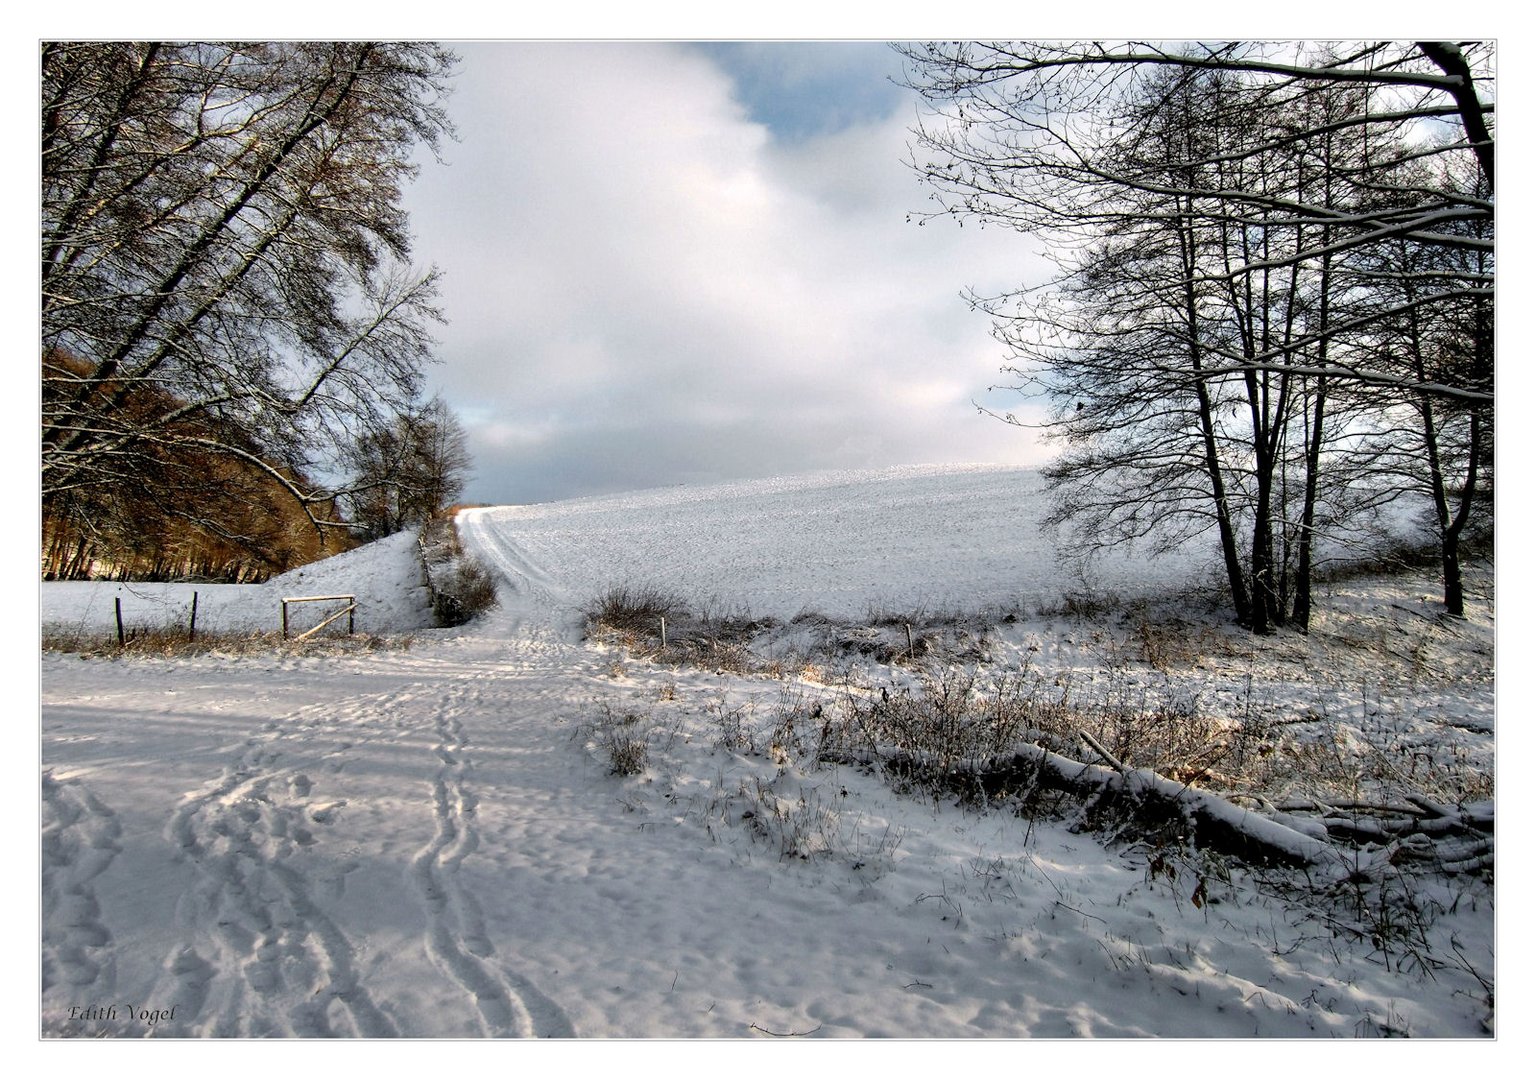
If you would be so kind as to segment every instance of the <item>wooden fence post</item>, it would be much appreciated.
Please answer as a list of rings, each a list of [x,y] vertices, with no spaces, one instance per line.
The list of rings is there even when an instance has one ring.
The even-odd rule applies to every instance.
[[[197,591],[194,591],[192,598],[189,625],[189,630],[188,641],[191,642],[195,640],[195,634],[197,613],[198,597]]]
[[[125,644],[125,636],[122,612],[121,596],[114,598],[115,607],[116,627],[118,644],[121,649]]]

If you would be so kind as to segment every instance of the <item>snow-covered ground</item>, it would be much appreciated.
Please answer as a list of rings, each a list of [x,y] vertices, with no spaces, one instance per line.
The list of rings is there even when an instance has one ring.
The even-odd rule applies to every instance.
[[[967,610],[1051,606],[1086,583],[1057,566],[1051,541],[1037,529],[1044,508],[1041,476],[1035,470],[994,466],[909,467],[873,473],[822,473],[706,487],[682,487],[548,504],[472,510],[461,517],[461,528],[510,579],[528,585],[562,615],[589,601],[597,588],[609,585],[652,585],[679,593],[699,605],[787,619],[807,611],[837,618],[865,619],[870,611]],[[1202,551],[1148,563],[1140,552],[1100,558],[1091,568],[1093,588],[1129,598],[1157,594],[1208,576],[1207,558]]]
[[[120,604],[125,630],[174,626],[206,633],[240,633],[279,630],[284,598],[354,595],[357,600],[354,627],[358,633],[394,633],[432,625],[431,607],[413,532],[402,532],[373,544],[286,573],[257,586],[219,584],[60,582],[44,583],[41,596],[43,631],[55,635],[114,633]],[[289,614],[296,632],[301,632],[338,607],[334,605],[292,606]],[[194,593],[197,599],[195,626],[191,623]]]
[[[1389,912],[1340,913],[1193,860],[1157,865],[1145,845],[1111,845],[1053,819],[982,812],[902,794],[855,766],[815,767],[774,740],[773,728],[858,684],[870,692],[912,677],[873,662],[749,675],[658,665],[581,639],[579,610],[611,585],[662,586],[701,608],[788,620],[807,612],[855,622],[883,613],[984,610],[1013,615],[989,640],[988,670],[1021,666],[1085,693],[1136,684],[1219,713],[1259,707],[1331,748],[1347,786],[1399,767],[1437,776],[1493,775],[1492,575],[1476,576],[1473,618],[1449,629],[1433,618],[1433,580],[1330,585],[1310,638],[1286,633],[1258,646],[1189,610],[1187,630],[1208,646],[1157,670],[1131,655],[1131,638],[1208,568],[1204,556],[1101,561],[1088,581],[1060,571],[1039,532],[1039,478],[1024,469],[950,468],[817,476],[466,512],[459,521],[464,545],[498,573],[501,607],[464,628],[432,631],[411,538],[394,538],[259,587],[199,589],[199,627],[275,629],[282,595],[358,594],[360,631],[410,633],[410,647],[343,654],[278,650],[171,658],[42,655],[42,1032],[49,1036],[531,1036],[715,1038],[1203,1036],[1487,1036],[1494,955],[1493,889],[1477,877],[1419,882],[1434,923],[1373,942],[1352,932]],[[193,587],[45,584],[42,622],[60,633],[112,627],[114,595],[181,623]],[[1067,595],[1088,589],[1147,606],[1132,620],[1080,621],[1059,612]],[[627,777],[610,772],[614,737],[644,741],[644,769]]]

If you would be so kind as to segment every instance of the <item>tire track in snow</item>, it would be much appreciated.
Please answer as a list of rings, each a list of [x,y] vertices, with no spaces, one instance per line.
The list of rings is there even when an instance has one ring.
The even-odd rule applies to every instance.
[[[459,879],[460,864],[478,848],[477,799],[467,780],[473,767],[459,714],[463,709],[464,689],[453,689],[436,720],[438,741],[434,751],[441,764],[432,784],[432,807],[436,827],[433,837],[415,856],[410,873],[427,915],[426,947],[429,954],[473,999],[482,1033],[491,1037],[574,1037],[574,1030],[566,1014],[531,983],[507,970],[497,961],[478,902]]]
[[[154,1034],[268,1035],[385,1037],[399,1034],[394,1022],[373,1002],[354,965],[355,949],[311,893],[307,875],[289,863],[293,855],[317,842],[313,826],[328,824],[345,803],[310,799],[313,783],[302,770],[279,768],[286,740],[308,741],[322,728],[357,722],[417,695],[407,690],[301,709],[284,722],[267,725],[268,733],[250,738],[218,778],[182,800],[164,828],[167,839],[196,867],[200,879],[180,901],[177,915],[183,926],[213,930],[203,956],[194,943],[177,947],[164,963],[170,996],[185,1008],[173,1026],[156,1028]],[[340,758],[354,743],[345,740],[319,760],[341,768]]]
[[[115,987],[114,941],[108,928],[100,919],[101,912],[92,882],[109,866],[120,850],[121,827],[114,812],[99,800],[78,780],[58,780],[50,768],[42,772],[41,835],[42,992],[89,986],[93,997],[108,998]]]
[[[488,524],[486,509],[475,509],[463,513],[458,520],[463,542],[473,555],[494,569],[513,586],[520,580],[528,591],[548,607],[558,607],[566,602],[566,593],[556,580],[535,563],[513,540],[508,531]]]

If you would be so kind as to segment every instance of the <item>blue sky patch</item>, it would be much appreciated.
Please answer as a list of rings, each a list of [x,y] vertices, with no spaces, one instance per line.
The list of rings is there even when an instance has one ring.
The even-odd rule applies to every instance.
[[[901,74],[901,58],[883,42],[713,42],[695,44],[734,80],[737,99],[747,107],[753,120],[766,126],[777,139],[790,140],[835,133],[857,124],[881,120],[902,104],[910,94],[891,80]]]

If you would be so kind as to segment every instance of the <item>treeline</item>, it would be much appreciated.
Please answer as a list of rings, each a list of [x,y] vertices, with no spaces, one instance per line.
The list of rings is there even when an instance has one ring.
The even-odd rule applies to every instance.
[[[41,572],[45,581],[108,578],[123,580],[199,580],[238,583],[257,582],[289,569],[349,549],[358,543],[344,524],[317,525],[289,493],[290,485],[310,486],[306,477],[290,473],[279,480],[270,474],[251,440],[237,432],[212,430],[205,421],[191,416],[164,428],[161,436],[136,452],[135,466],[110,485],[88,485],[57,494],[43,503]],[[183,403],[147,385],[123,394],[120,407],[126,418],[175,413]],[[84,378],[91,365],[55,350],[43,358],[45,395],[72,378]],[[120,388],[108,381],[96,392],[115,395]],[[324,508],[326,520],[340,517],[333,506]]]
[[[1324,554],[1364,534],[1386,507],[1415,506],[1423,522],[1423,546],[1441,562],[1447,612],[1464,614],[1461,558],[1471,536],[1491,533],[1494,450],[1494,224],[1493,49],[1488,43],[1370,42],[1217,42],[1167,47],[1152,43],[938,43],[906,49],[911,83],[933,108],[917,132],[915,167],[933,189],[942,215],[998,223],[1036,236],[1057,273],[1046,285],[974,298],[1009,351],[1005,373],[1040,412],[1006,420],[1038,425],[1062,447],[1046,474],[1057,497],[1053,521],[1079,553],[1134,540],[1171,546],[1205,535],[1219,557],[1235,617],[1256,631],[1310,624],[1313,576]]]
[[[309,478],[289,470],[275,477],[253,440],[245,432],[212,430],[205,420],[188,415],[138,452],[135,467],[113,485],[89,485],[45,499],[42,526],[42,575],[45,580],[195,580],[240,583],[255,582],[404,529],[424,526],[459,496],[470,465],[463,429],[447,405],[437,398],[397,420],[392,427],[349,448],[347,458],[355,478],[345,493],[327,502],[304,505],[293,499],[292,488],[315,489]],[[153,387],[139,387],[121,397],[124,416],[175,413],[183,404]],[[56,351],[44,357],[45,388],[84,374],[91,365]],[[119,388],[108,382],[98,392],[112,394]]]
[[[250,581],[412,523],[456,496],[467,463],[461,430],[442,402],[423,400],[423,367],[432,357],[437,271],[411,267],[408,220],[399,202],[419,145],[433,151],[452,132],[442,103],[456,56],[431,42],[43,42],[41,46],[41,472],[43,573],[50,575],[196,576]]]

